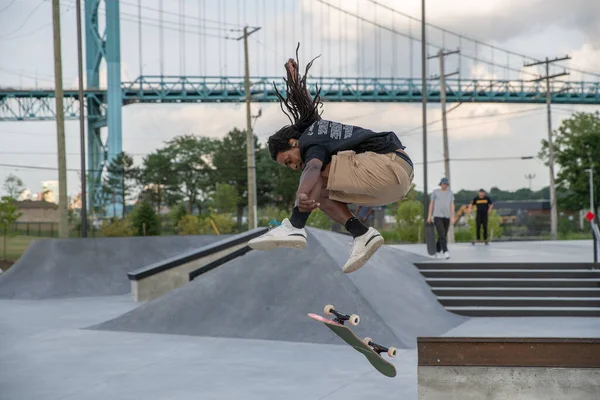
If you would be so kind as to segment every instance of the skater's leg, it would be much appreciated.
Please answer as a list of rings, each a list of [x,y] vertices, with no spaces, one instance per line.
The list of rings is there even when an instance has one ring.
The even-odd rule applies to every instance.
[[[480,233],[482,222],[482,217],[477,212],[476,219],[476,240],[479,241],[480,239]],[[484,234],[485,236],[485,233]]]
[[[486,214],[483,218],[482,225],[483,223],[483,233],[484,241],[486,241],[487,243],[488,237],[488,217]]]
[[[446,254],[448,251],[447,242],[447,238],[449,229],[450,219],[448,218],[443,218],[443,222],[444,236],[442,244],[442,249]]]
[[[445,234],[444,227],[443,218],[438,217],[434,217],[434,225],[436,229],[438,237],[436,244],[436,251],[439,253],[443,251],[443,247],[446,245],[444,244],[445,238]]]

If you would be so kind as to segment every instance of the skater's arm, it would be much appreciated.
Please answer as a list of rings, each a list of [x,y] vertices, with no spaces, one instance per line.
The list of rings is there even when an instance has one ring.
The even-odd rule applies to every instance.
[[[301,176],[299,186],[296,195],[296,205],[302,208],[302,205],[299,204],[301,194],[302,195],[307,195],[312,192],[314,187],[316,186],[319,181],[321,174],[321,169],[323,164],[321,160],[314,158],[307,163]],[[317,207],[315,202],[314,208]]]
[[[455,224],[455,205],[454,201],[451,201],[450,210],[450,220],[452,224]]]
[[[491,199],[492,198],[488,198],[489,205],[488,210],[488,214],[491,213],[491,212],[493,208],[493,203]]]
[[[434,200],[432,198],[429,205],[428,218],[428,222],[431,222],[432,218],[433,208],[434,204]]]

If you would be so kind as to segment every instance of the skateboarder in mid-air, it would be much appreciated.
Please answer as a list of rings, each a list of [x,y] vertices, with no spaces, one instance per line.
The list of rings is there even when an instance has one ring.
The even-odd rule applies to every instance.
[[[349,211],[348,204],[371,206],[387,205],[402,199],[410,188],[413,178],[413,165],[402,144],[394,132],[375,132],[364,128],[321,119],[319,109],[322,105],[318,88],[314,98],[309,94],[306,84],[306,77],[312,61],[306,67],[304,75],[300,77],[297,60],[289,59],[285,66],[287,74],[285,98],[275,89],[283,110],[291,123],[278,131],[268,139],[268,147],[272,158],[281,165],[296,170],[302,170],[296,196],[295,206],[289,219],[284,219],[280,225],[261,236],[250,241],[249,246],[254,249],[267,250],[279,247],[305,248],[307,239],[305,226],[312,211],[319,208],[332,220],[344,226],[354,239],[350,256],[343,268],[344,273],[350,273],[362,267],[372,255],[383,243],[384,239],[376,229],[367,227]]]

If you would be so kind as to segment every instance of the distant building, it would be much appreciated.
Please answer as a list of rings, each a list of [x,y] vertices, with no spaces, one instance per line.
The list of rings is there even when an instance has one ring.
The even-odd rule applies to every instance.
[[[24,189],[21,193],[18,198],[18,201],[30,200],[34,200],[36,195],[36,194],[30,192],[28,189]]]
[[[43,200],[52,203],[58,203],[59,195],[59,188],[58,181],[54,180],[49,181],[41,181],[42,188],[41,193],[39,200]]]
[[[59,214],[58,205],[56,204],[45,201],[27,200],[15,202],[18,210],[22,215],[18,218],[17,222],[39,222],[58,223],[59,219]]]
[[[69,208],[74,210],[81,209],[82,207],[82,194],[80,191],[79,193],[75,195],[75,196],[72,200],[69,205]]]

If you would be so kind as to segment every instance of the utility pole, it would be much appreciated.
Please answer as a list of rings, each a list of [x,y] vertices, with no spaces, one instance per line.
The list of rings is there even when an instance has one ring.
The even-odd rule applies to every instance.
[[[423,129],[422,133],[423,149],[423,161],[424,187],[423,194],[424,216],[424,230],[426,226],[429,206],[428,183],[428,170],[427,147],[427,68],[426,61],[427,63],[426,23],[426,7],[425,0],[421,0],[422,21],[421,24],[421,53],[422,91],[422,121]]]
[[[446,56],[459,53],[459,50],[446,52],[442,49],[440,49],[437,55],[429,56],[428,59],[439,58],[440,64],[440,73],[439,77],[440,81],[440,94],[442,117],[443,138],[444,156],[444,167],[445,177],[450,180],[450,169],[449,146],[447,127],[446,95],[446,78],[458,74],[458,71],[449,74],[445,74],[445,58]]]
[[[551,63],[571,59],[568,55],[567,56],[550,60],[546,57],[545,61],[541,61],[527,64],[524,64],[525,67],[535,66],[545,64],[545,75],[530,81],[537,81],[546,80],[546,94],[547,116],[547,120],[549,159],[550,187],[551,219],[551,236],[553,240],[557,240],[558,215],[557,206],[554,167],[554,152],[552,134],[551,109],[551,79],[569,74],[565,71],[561,73],[550,75],[549,69]]]
[[[60,26],[60,11],[59,0],[52,0],[54,59],[55,85],[56,116],[57,126],[58,162],[59,197],[58,201],[59,211],[59,238],[67,238],[69,233],[68,220],[67,188],[66,159],[63,102],[64,97],[62,75],[61,35]]]
[[[83,238],[87,237],[87,214],[86,163],[85,150],[86,152],[85,139],[85,101],[83,85],[82,37],[81,18],[81,0],[76,1],[77,34],[78,56],[78,78],[79,82],[80,132],[80,136],[81,186],[81,237]]]
[[[257,227],[257,206],[256,183],[255,158],[254,149],[254,140],[252,126],[251,101],[250,79],[249,64],[248,37],[253,33],[259,30],[259,27],[251,28],[245,26],[243,31],[244,35],[236,40],[244,40],[245,77],[245,94],[246,112],[247,134],[247,167],[248,185],[247,189],[248,203],[248,230],[253,229]]]
[[[529,174],[525,175],[525,177],[529,182],[529,188],[531,191],[532,187],[532,180],[537,176],[534,174]]]
[[[444,159],[444,173],[446,178],[450,179],[450,167],[449,146],[447,126],[446,95],[446,78],[458,74],[458,72],[454,72],[450,74],[445,74],[445,57],[454,54],[459,53],[459,50],[445,52],[441,48],[436,55],[430,56],[427,59],[439,58],[440,66],[440,73],[439,77],[440,81],[440,94],[442,118],[443,139]],[[449,242],[453,244],[455,240],[454,231],[454,221],[451,222],[448,234]]]

